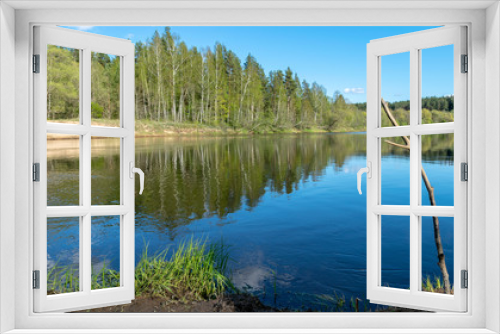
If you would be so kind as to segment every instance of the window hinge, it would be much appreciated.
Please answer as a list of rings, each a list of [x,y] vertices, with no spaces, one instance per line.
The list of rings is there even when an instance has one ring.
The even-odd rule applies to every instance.
[[[40,289],[40,271],[38,270],[34,270],[33,273],[33,286],[32,284],[33,289]]]
[[[468,271],[466,270],[461,270],[461,288],[463,289],[467,289],[468,287]]]
[[[40,73],[40,55],[38,54],[34,54],[33,57],[33,73]]]
[[[34,163],[32,173],[33,173],[32,178],[34,182],[39,182],[40,180],[40,164],[38,163]]]
[[[464,54],[462,54],[461,57],[461,73],[468,73],[468,55]]]
[[[461,163],[461,181],[468,181],[468,164],[466,163]]]

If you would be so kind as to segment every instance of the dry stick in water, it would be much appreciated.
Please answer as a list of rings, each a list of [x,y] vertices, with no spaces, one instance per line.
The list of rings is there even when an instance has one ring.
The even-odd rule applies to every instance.
[[[451,294],[451,286],[449,278],[449,274],[446,266],[445,257],[440,234],[439,221],[438,217],[433,217],[434,238],[438,254],[438,265],[441,271],[443,278],[444,285],[444,289],[446,294]],[[421,171],[423,180],[427,190],[430,202],[432,206],[436,206],[436,203],[434,195],[434,188],[432,187],[430,182],[423,167],[422,166]],[[381,98],[382,105],[385,112],[391,122],[393,126],[400,126],[396,120],[392,114],[386,101]],[[406,136],[401,136],[401,137],[407,145],[398,144],[388,140],[385,140],[387,143],[405,149],[410,150],[410,139]]]

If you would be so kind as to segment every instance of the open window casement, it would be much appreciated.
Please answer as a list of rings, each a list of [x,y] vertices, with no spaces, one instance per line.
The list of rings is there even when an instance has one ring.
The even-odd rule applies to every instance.
[[[372,303],[426,310],[457,311],[466,311],[467,290],[461,279],[467,275],[466,197],[467,183],[462,174],[467,162],[467,133],[466,129],[467,91],[467,67],[466,28],[457,26],[439,28],[371,41],[367,46],[367,165],[367,282],[367,297]],[[454,122],[441,123],[424,122],[422,115],[422,53],[434,48],[453,45]],[[422,136],[452,134],[454,138],[454,172],[453,189],[454,199],[453,206],[426,205],[422,199],[428,195],[422,171]],[[434,217],[453,221],[453,257],[445,257],[451,277],[453,277],[451,294],[424,291],[423,284],[426,278],[422,275],[422,220],[434,222]],[[381,79],[384,73],[382,57],[396,54],[409,53],[410,107],[409,125],[399,126],[382,126],[382,118],[387,117],[382,106],[383,92]],[[406,135],[409,152],[409,205],[395,205],[382,201],[382,145]],[[409,286],[394,287],[384,283],[384,261],[399,254],[383,254],[383,242],[402,242],[403,235],[393,235],[382,237],[384,220],[397,220],[401,224],[409,224]],[[436,255],[435,261],[437,269],[438,259]],[[384,174],[385,179],[392,176]]]
[[[34,250],[33,287],[35,312],[67,311],[127,303],[134,299],[134,178],[134,112],[134,45],[129,41],[61,28],[40,26],[34,28],[33,82],[34,96]],[[92,143],[97,137],[116,141],[120,157],[116,165],[116,174],[120,182],[120,189],[113,189],[117,199],[112,203],[103,204],[92,193],[92,181],[97,178],[93,173],[93,158],[99,146]],[[106,66],[119,67],[115,72],[120,77],[116,95],[108,98],[110,104],[119,105],[114,124],[103,124],[112,126],[97,126],[94,122],[94,105],[91,94],[98,94],[98,87],[92,88],[93,81],[99,82],[104,79],[92,80],[92,67],[96,62],[95,58],[103,54],[110,55]],[[75,154],[76,162],[72,192],[65,189],[69,185],[47,172],[48,140],[58,136],[62,136],[73,140],[58,140],[65,150],[58,149],[59,161],[64,161],[65,155]],[[93,260],[96,256],[92,236],[100,224],[114,224],[113,233],[106,242],[117,244],[115,257],[118,269],[113,272],[112,279],[99,277],[98,273],[105,273],[107,258],[96,264]],[[58,230],[57,219],[73,222],[78,235],[65,239],[65,246],[76,250],[71,253],[72,263],[63,265],[53,258],[48,258],[48,249],[61,235],[47,234],[55,228],[64,237],[64,229]],[[72,99],[73,117],[60,117],[49,113],[52,104],[61,103],[62,95],[51,96],[53,85],[60,85],[58,92],[65,92],[65,99]],[[58,194],[62,200],[54,204],[49,200],[48,189]],[[58,67],[65,67],[64,71],[56,72]],[[62,248],[56,252],[62,253],[66,250]],[[103,112],[97,106],[97,112]]]

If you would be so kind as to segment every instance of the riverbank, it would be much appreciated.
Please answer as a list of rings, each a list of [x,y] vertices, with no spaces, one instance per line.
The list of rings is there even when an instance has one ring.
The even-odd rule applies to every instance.
[[[168,300],[159,297],[143,296],[137,297],[128,304],[99,308],[83,311],[79,311],[74,313],[209,313],[260,312],[321,312],[321,310],[305,309],[307,310],[292,310],[285,308],[277,308],[265,305],[260,301],[258,297],[246,293],[244,294],[228,294],[218,299],[211,300],[189,301],[184,301]],[[418,310],[394,307],[379,307],[374,312],[423,312]],[[361,309],[354,305],[349,305],[341,310],[326,310],[336,312],[365,312],[370,310]]]
[[[318,301],[322,301],[323,307],[314,307],[304,305],[300,310],[266,305],[255,295],[236,289],[227,274],[229,256],[228,247],[221,242],[209,244],[202,240],[191,239],[180,244],[176,250],[170,253],[167,250],[154,256],[148,256],[146,247],[135,270],[135,298],[131,303],[79,311],[75,313],[176,313],[199,312],[203,313],[222,312],[369,312],[415,312],[415,310],[391,307],[378,307],[373,310],[368,301],[357,298],[347,301],[343,295],[317,295]],[[75,268],[56,266],[48,272],[48,294],[55,294],[79,291],[79,279]],[[94,290],[119,286],[120,277],[118,272],[105,266],[92,277],[92,289]],[[433,287],[429,279],[427,284]],[[275,299],[279,293],[275,291]],[[167,254],[171,254],[168,260]]]
[[[163,313],[203,313],[222,312],[226,313],[235,312],[282,312],[287,311],[264,305],[258,298],[249,294],[227,294],[216,299],[202,300],[169,300],[161,297],[145,296],[141,296],[137,297],[129,304],[98,308],[80,312],[77,313]]]
[[[169,137],[192,136],[208,137],[213,136],[243,136],[263,134],[288,134],[311,133],[327,133],[332,131],[321,127],[313,127],[304,129],[290,128],[282,128],[264,127],[251,130],[244,128],[235,128],[224,126],[217,126],[188,123],[175,123],[159,121],[145,120],[135,120],[135,138],[148,137]],[[115,127],[119,125],[119,120],[104,120],[93,120],[91,125],[98,126],[106,126]],[[347,132],[366,131],[363,128],[345,127],[343,128],[333,129],[333,131],[342,133]],[[74,136],[57,134],[47,134],[47,140],[64,139],[73,139]],[[58,121],[58,123],[73,124],[78,124],[78,120],[72,119]]]
[[[77,312],[108,313],[127,313],[138,312],[149,313],[190,312],[277,312],[286,310],[263,305],[259,298],[248,293],[242,292],[235,288],[228,275],[229,247],[222,242],[208,243],[204,240],[189,239],[178,246],[172,253],[167,250],[150,257],[146,247],[135,270],[135,299],[128,304],[91,309]],[[49,271],[49,293],[53,294],[78,291],[78,277],[72,269],[68,267]],[[92,278],[92,290],[119,286],[119,273],[112,269],[104,267]]]
[[[275,128],[252,130],[244,128],[235,128],[223,126],[216,126],[187,123],[175,123],[161,122],[146,120],[136,120],[135,127],[136,137],[152,137],[159,136],[164,137],[187,136],[242,136],[260,134],[282,134],[305,133],[322,133],[329,132],[321,128],[313,128],[301,130],[294,128]]]

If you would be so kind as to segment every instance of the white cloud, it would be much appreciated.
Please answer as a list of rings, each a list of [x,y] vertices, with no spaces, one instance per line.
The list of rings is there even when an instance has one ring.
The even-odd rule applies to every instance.
[[[93,29],[95,27],[93,26],[73,26],[75,27],[71,27],[77,30],[84,31],[89,31]]]
[[[345,88],[344,91],[345,94],[364,94],[365,92],[364,88]]]

